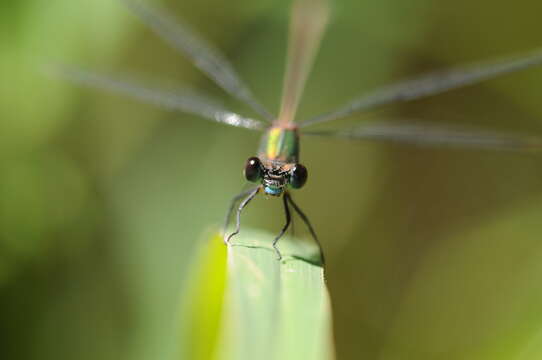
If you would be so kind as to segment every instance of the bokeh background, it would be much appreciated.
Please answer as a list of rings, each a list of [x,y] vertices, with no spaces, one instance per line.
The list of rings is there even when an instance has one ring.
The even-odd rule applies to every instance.
[[[258,134],[215,124],[191,116],[175,114],[108,93],[77,87],[43,73],[43,64],[65,63],[117,74],[139,74],[168,86],[175,84],[213,95],[235,111],[251,114],[245,107],[235,102],[145,28],[118,1],[2,0],[0,6],[0,349],[4,359],[175,359],[179,342],[175,333],[180,292],[197,239],[221,222],[228,200],[243,187],[242,167],[246,158],[256,153]],[[303,138],[302,159],[310,171],[309,183],[295,197],[312,219],[323,242],[328,260],[327,277],[333,304],[338,359],[535,359],[542,358],[542,156],[531,154],[417,148],[319,138]],[[363,91],[423,72],[467,62],[523,52],[542,46],[541,1],[344,0],[334,2],[334,15],[301,105],[300,118],[329,110]],[[273,110],[278,107],[285,56],[288,0],[170,0],[159,3],[185,20],[225,52],[262,101]],[[542,135],[542,69],[533,69],[448,94],[348,119],[334,126],[389,117],[401,117],[478,126],[502,131]],[[275,231],[283,221],[279,202],[259,198],[247,212],[245,225]]]

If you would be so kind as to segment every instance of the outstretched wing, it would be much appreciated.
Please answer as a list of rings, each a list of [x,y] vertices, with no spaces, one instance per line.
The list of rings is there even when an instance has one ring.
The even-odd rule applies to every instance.
[[[260,121],[243,117],[230,111],[222,109],[209,100],[198,95],[190,94],[182,94],[170,91],[165,91],[143,86],[133,82],[115,79],[96,73],[72,67],[55,67],[51,69],[55,74],[75,83],[95,88],[102,89],[130,96],[144,102],[150,103],[171,110],[175,110],[200,116],[207,119],[217,122],[238,127],[254,130],[259,130],[263,129],[267,126]]]
[[[354,113],[397,102],[404,102],[427,97],[476,83],[502,75],[525,69],[542,63],[542,50],[522,56],[480,63],[439,73],[433,73],[378,89],[354,100],[341,108],[305,121],[299,125],[303,127],[331,121],[348,116]]]
[[[277,122],[280,124],[288,124],[293,122],[305,83],[311,68],[329,17],[329,8],[327,0],[296,0],[292,7],[288,52],[286,70],[284,81],[281,108]]]
[[[244,102],[261,116],[270,121],[273,120],[273,116],[265,109],[263,105],[256,100],[248,87],[241,79],[233,67],[223,55],[201,38],[191,31],[189,27],[178,20],[174,20],[166,13],[157,9],[151,8],[137,1],[127,0],[120,0],[130,9],[151,29],[166,42],[176,50],[188,57],[193,63],[198,68],[227,92],[231,95]]]
[[[398,121],[369,124],[346,130],[332,131],[304,131],[303,134],[308,135],[330,136],[351,139],[408,144],[420,146],[469,148],[495,150],[518,151],[542,151],[542,139],[531,136],[519,136],[464,128],[448,125],[436,125],[419,122]]]

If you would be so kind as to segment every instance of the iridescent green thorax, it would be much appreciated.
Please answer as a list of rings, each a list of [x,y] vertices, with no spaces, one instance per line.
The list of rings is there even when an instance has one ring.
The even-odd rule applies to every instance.
[[[298,162],[299,154],[299,138],[297,129],[274,126],[267,130],[261,141],[259,151],[259,156],[263,163],[272,163],[276,165],[295,164]]]

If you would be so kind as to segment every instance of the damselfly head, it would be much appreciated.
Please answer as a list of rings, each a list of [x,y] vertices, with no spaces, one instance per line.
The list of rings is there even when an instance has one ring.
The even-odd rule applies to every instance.
[[[245,176],[248,181],[255,182],[261,182],[264,188],[264,192],[269,195],[276,196],[280,196],[288,185],[295,189],[299,189],[306,183],[308,175],[306,167],[300,164],[268,164],[264,165],[258,157],[252,157],[247,160],[244,171]]]

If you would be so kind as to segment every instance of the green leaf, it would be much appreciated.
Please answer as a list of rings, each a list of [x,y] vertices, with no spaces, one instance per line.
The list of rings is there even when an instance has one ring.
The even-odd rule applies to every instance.
[[[283,258],[280,262],[271,246],[274,236],[266,233],[244,229],[243,236],[234,239],[226,252],[220,236],[215,236],[203,246],[193,265],[192,282],[185,291],[182,311],[181,334],[182,358],[227,360],[258,359],[323,359],[333,359],[334,355],[332,340],[330,302],[318,251],[312,244],[296,239],[292,241],[282,240],[279,244]]]

